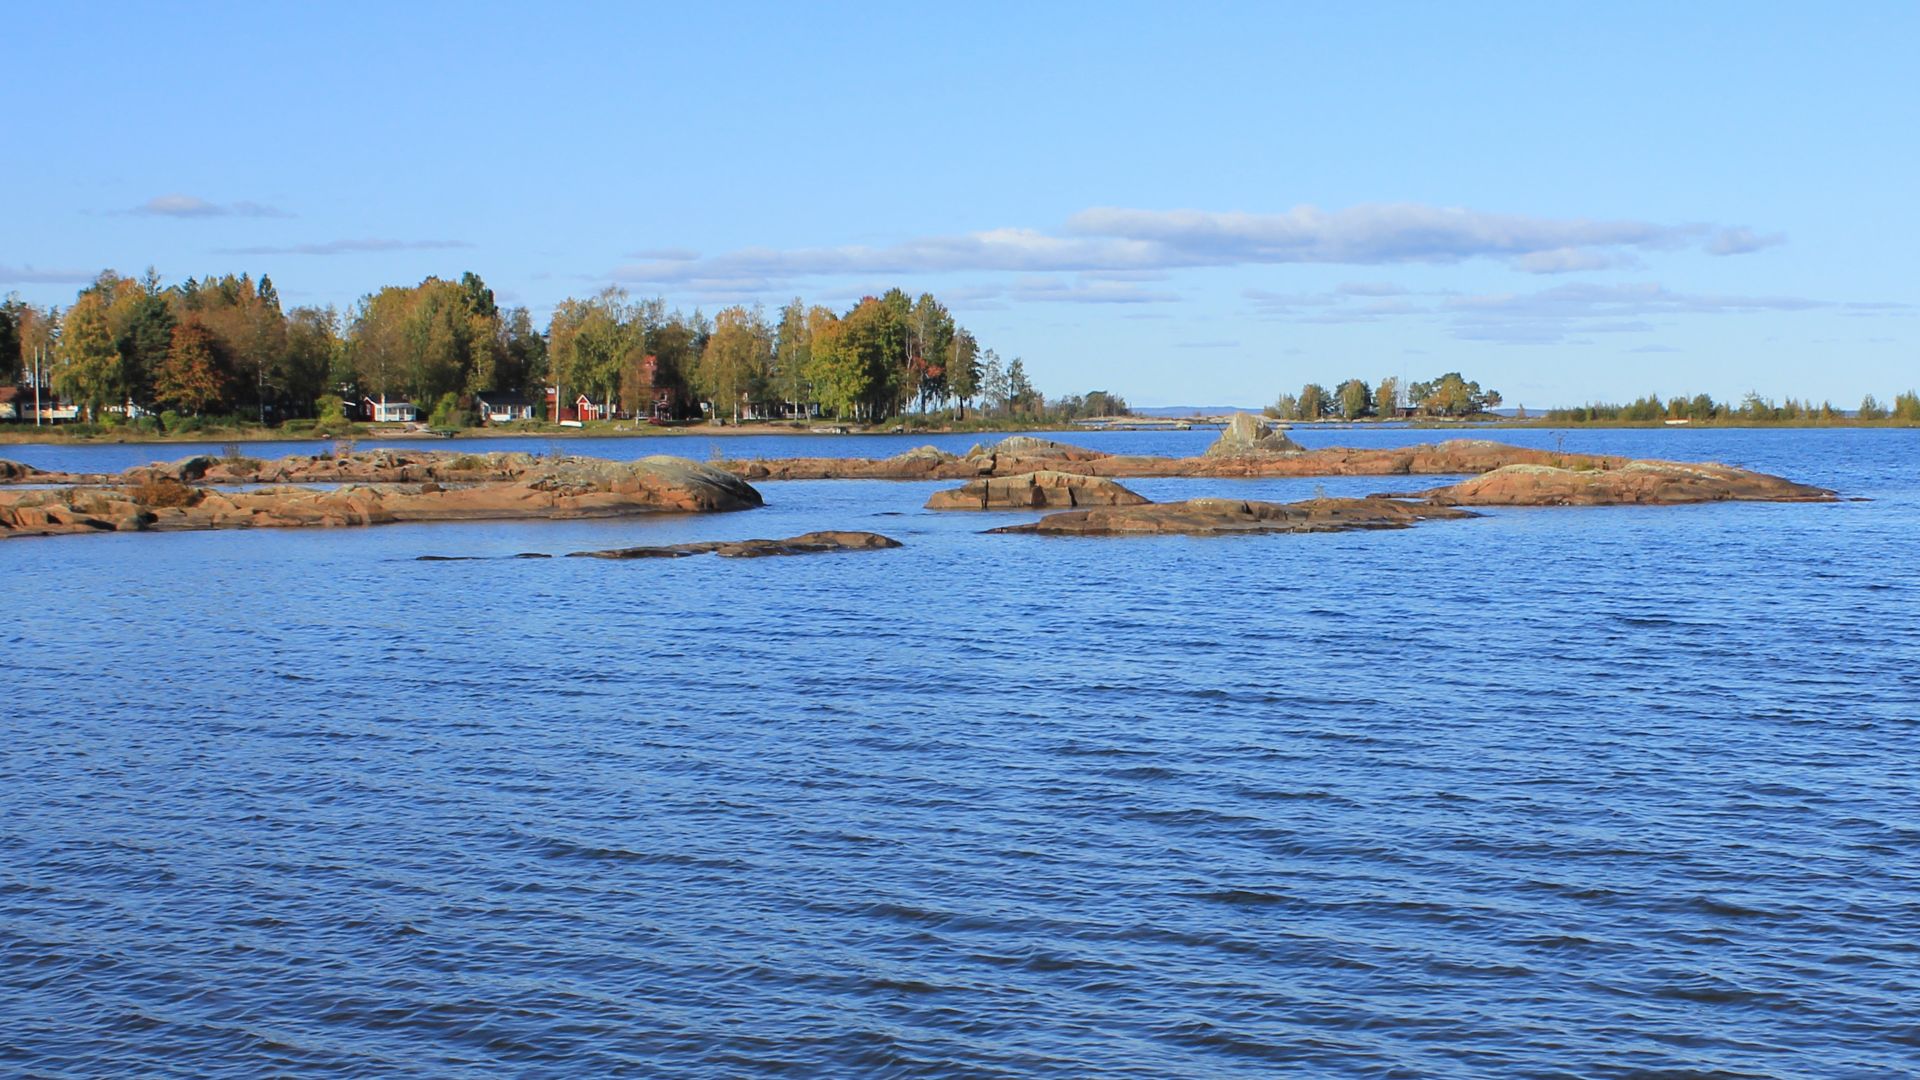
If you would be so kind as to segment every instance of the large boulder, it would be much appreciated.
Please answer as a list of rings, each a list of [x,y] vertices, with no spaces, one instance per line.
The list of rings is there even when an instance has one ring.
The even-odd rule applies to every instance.
[[[1305,449],[1278,430],[1270,430],[1258,418],[1247,412],[1238,412],[1232,417],[1219,438],[1205,452],[1208,457],[1235,457],[1283,453],[1299,453]]]
[[[1044,470],[1011,476],[982,477],[971,481],[959,488],[934,493],[925,505],[928,510],[1013,510],[1136,505],[1147,504],[1148,500],[1111,479]]]
[[[987,449],[986,453],[1021,458],[1057,458],[1069,460],[1077,460],[1100,455],[1084,448],[1033,436],[1016,435],[1006,437]]]
[[[1718,464],[1698,464],[1661,461],[1631,461],[1614,468],[1571,469],[1539,464],[1509,464],[1463,482],[1416,494],[1431,504],[1453,506],[1506,506],[1678,504],[1728,500],[1790,502],[1834,501],[1838,496],[1831,490],[1796,483],[1780,477]]]
[[[1285,504],[1218,498],[1203,498],[1174,503],[1071,511],[1049,515],[1036,522],[988,530],[995,533],[1032,533],[1052,535],[1109,535],[1154,534],[1206,535],[1261,533],[1307,533],[1406,528],[1421,520],[1471,518],[1473,513],[1450,508],[1375,498],[1357,499],[1323,498]]]

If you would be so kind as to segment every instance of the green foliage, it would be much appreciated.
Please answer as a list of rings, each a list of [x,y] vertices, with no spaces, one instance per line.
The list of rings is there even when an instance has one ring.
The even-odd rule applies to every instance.
[[[1497,407],[1501,402],[1501,396],[1497,391],[1483,390],[1477,382],[1467,380],[1458,372],[1449,372],[1434,380],[1412,384],[1408,389],[1409,399],[1424,415],[1461,418],[1477,415]]]
[[[65,317],[60,343],[61,361],[54,375],[54,387],[63,395],[83,405],[88,419],[97,419],[103,405],[121,399],[125,384],[119,351],[115,346],[107,317],[107,304],[96,287],[84,293]],[[103,275],[101,281],[106,282],[109,276]]]
[[[448,392],[441,395],[430,414],[428,423],[431,428],[444,429],[462,428],[472,426],[474,422],[473,413],[461,407],[460,396],[452,392]]]
[[[1373,393],[1365,381],[1357,378],[1347,380],[1339,385],[1335,392],[1341,416],[1348,420],[1356,420],[1374,414]]]
[[[349,422],[345,414],[343,401],[338,394],[328,393],[318,397],[314,403],[316,421],[320,426],[335,430],[342,428]]]
[[[767,397],[773,374],[774,338],[761,310],[733,306],[716,315],[714,330],[706,345],[696,370],[695,385],[704,400],[710,403],[714,419],[729,412],[737,422],[743,406]]]
[[[1334,408],[1334,403],[1323,387],[1316,383],[1309,383],[1304,386],[1297,400],[1294,419],[1303,420],[1316,420],[1331,414]]]

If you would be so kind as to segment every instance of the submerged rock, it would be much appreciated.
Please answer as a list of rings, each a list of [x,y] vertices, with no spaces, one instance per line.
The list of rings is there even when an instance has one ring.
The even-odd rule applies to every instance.
[[[959,488],[934,493],[925,505],[928,510],[1032,509],[1135,505],[1146,504],[1148,500],[1111,479],[1045,470],[1005,477],[985,477],[973,480]]]
[[[745,558],[901,548],[900,542],[876,533],[853,531],[817,531],[779,540],[753,539],[738,541],[711,541],[682,544],[574,552],[569,556],[618,560],[660,558],[678,558],[710,553],[724,557]]]
[[[1410,495],[1435,505],[1506,506],[1668,504],[1730,501],[1817,502],[1837,500],[1836,492],[1730,466],[1659,461],[1632,461],[1612,469],[1573,469],[1534,464],[1507,465],[1464,482]]]
[[[1303,452],[1303,448],[1279,430],[1269,430],[1257,417],[1245,412],[1237,412],[1231,419],[1219,438],[1204,453],[1209,457],[1233,457],[1254,455]]]
[[[1155,534],[1204,535],[1260,533],[1307,533],[1406,528],[1422,520],[1467,518],[1476,516],[1469,511],[1376,498],[1355,499],[1323,498],[1285,504],[1220,498],[1201,498],[1178,503],[1082,510],[1053,514],[1031,523],[988,530],[993,533],[1034,533],[1052,535],[1100,535]]]

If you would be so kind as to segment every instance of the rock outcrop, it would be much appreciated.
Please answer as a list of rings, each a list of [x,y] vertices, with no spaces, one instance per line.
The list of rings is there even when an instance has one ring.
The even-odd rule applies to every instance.
[[[1048,470],[1005,477],[986,477],[973,480],[959,488],[934,493],[925,505],[928,510],[996,510],[1062,509],[1080,507],[1142,505],[1150,501],[1111,479]]]
[[[994,533],[1033,533],[1047,535],[1118,535],[1151,534],[1206,535],[1262,533],[1310,533],[1407,528],[1422,520],[1470,518],[1476,515],[1454,508],[1403,502],[1382,498],[1349,499],[1323,498],[1285,504],[1217,498],[1206,498],[1177,503],[1070,511],[1049,515],[1036,522],[988,530]]]
[[[818,531],[780,540],[756,539],[722,542],[718,541],[573,552],[570,556],[617,560],[659,558],[676,558],[711,553],[723,557],[746,558],[890,549],[903,546],[897,541],[877,533],[854,531]]]
[[[1659,461],[1633,461],[1608,470],[1573,469],[1527,464],[1508,465],[1454,485],[1407,495],[1440,506],[1537,506],[1655,504],[1680,504],[1719,501],[1819,502],[1837,500],[1836,492],[1793,482],[1780,477],[1718,464],[1696,464]]]
[[[6,460],[0,460],[0,482],[14,483],[27,482],[37,482],[36,478],[41,475],[41,470],[25,464]]]
[[[1204,452],[1207,457],[1238,457],[1285,453],[1299,453],[1305,450],[1281,431],[1267,429],[1257,417],[1245,412],[1237,412],[1231,419],[1217,441]]]
[[[561,458],[508,482],[444,485],[438,482],[347,484],[337,488],[271,487],[238,491],[186,484],[169,476],[150,476],[133,485],[0,492],[0,536],[41,535],[105,531],[192,530],[231,528],[361,526],[398,522],[586,518],[658,512],[707,512],[740,510],[762,505],[759,493],[738,477],[706,465],[671,457],[650,457],[633,463]]]

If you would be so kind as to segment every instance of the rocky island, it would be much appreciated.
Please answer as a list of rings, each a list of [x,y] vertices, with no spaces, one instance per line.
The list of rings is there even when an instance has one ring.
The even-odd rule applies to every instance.
[[[1671,504],[1732,500],[1798,502],[1836,500],[1832,491],[1737,467],[1542,451],[1481,440],[1458,440],[1393,449],[1307,449],[1243,416],[1201,457],[1176,458],[1112,454],[1022,435],[957,456],[928,446],[886,459],[803,458],[705,464],[663,455],[625,462],[574,456],[545,458],[527,454],[378,451],[265,460],[201,457],[107,474],[56,473],[0,460],[0,537],[122,531],[372,525],[397,522],[587,518],[663,512],[718,512],[757,508],[763,497],[748,481],[843,478],[965,481],[961,488],[935,493],[925,505],[938,510],[1068,510],[1017,532],[1323,531],[1327,528],[1401,527],[1446,507]],[[1115,481],[1116,477],[1240,478],[1410,475],[1470,476],[1461,483],[1358,500],[1317,499],[1287,505],[1214,499],[1156,506]]]
[[[289,459],[291,464],[236,470],[249,477],[265,472],[275,477],[274,486],[221,488],[203,458],[168,466],[141,467],[101,483],[0,491],[0,536],[60,535],[112,531],[174,531],[239,528],[361,526],[403,522],[592,518],[663,512],[716,512],[748,509],[762,505],[760,493],[734,475],[684,459],[660,456],[627,463],[581,458],[462,465],[458,460],[397,463],[359,460]],[[310,485],[334,483],[338,486],[290,486],[289,475]]]

